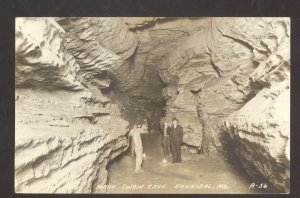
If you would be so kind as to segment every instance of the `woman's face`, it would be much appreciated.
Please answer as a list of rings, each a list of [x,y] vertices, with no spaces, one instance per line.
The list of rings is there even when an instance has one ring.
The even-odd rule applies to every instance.
[[[173,125],[177,125],[177,120],[175,120],[171,123],[173,123]]]

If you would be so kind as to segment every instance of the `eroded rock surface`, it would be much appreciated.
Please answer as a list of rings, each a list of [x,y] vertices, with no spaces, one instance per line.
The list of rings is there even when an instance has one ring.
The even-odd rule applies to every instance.
[[[229,155],[224,145],[229,145],[251,177],[256,175],[264,178],[281,190],[289,191],[289,105],[290,91],[289,87],[290,65],[290,22],[288,18],[169,18],[159,17],[125,18],[89,18],[23,19],[18,22],[16,27],[16,74],[17,90],[29,86],[35,86],[34,90],[30,89],[28,98],[39,95],[38,89],[49,89],[45,94],[51,90],[51,98],[63,102],[62,95],[70,100],[69,104],[53,104],[49,109],[61,113],[45,119],[44,123],[63,114],[60,124],[51,127],[70,128],[83,119],[93,130],[101,120],[116,120],[118,126],[120,122],[123,129],[109,139],[105,139],[101,134],[109,129],[104,128],[90,136],[100,141],[108,141],[110,146],[92,152],[96,156],[102,156],[99,152],[107,153],[101,162],[94,158],[95,163],[101,163],[104,168],[112,153],[120,154],[127,146],[124,137],[126,125],[122,117],[132,123],[147,120],[151,123],[160,119],[165,112],[162,119],[170,121],[172,117],[177,117],[184,130],[184,142],[190,151],[211,154]],[[37,109],[31,104],[25,105],[28,109],[18,111],[30,117],[44,107],[44,102]],[[76,141],[80,141],[83,129],[79,127],[72,136]],[[28,30],[31,23],[36,23],[38,28],[34,34]],[[24,105],[16,97],[16,107]],[[100,171],[99,174],[105,178],[105,171]],[[61,142],[69,141],[59,136]],[[113,152],[115,145],[119,145],[117,151]],[[20,98],[27,91],[21,90]],[[44,118],[48,113],[40,113]],[[17,110],[17,117],[22,118]],[[36,126],[27,122],[28,126]]]
[[[256,177],[262,176],[269,179],[269,181],[282,191],[289,192],[290,180],[290,134],[289,117],[290,113],[289,98],[290,92],[288,82],[283,82],[269,89],[264,89],[260,92],[240,110],[230,115],[224,123],[224,130],[230,133],[235,151],[245,169],[251,176]]]
[[[265,43],[269,56],[259,64],[255,71],[250,76],[250,88],[264,87],[256,95],[239,110],[233,113],[223,121],[223,129],[229,133],[233,141],[235,149],[235,153],[239,158],[249,175],[261,175],[266,178],[281,191],[289,192],[290,184],[290,90],[290,54],[289,49],[290,43],[289,34],[288,21],[275,20],[270,22],[273,28],[267,36],[262,39],[262,43]]]
[[[64,45],[64,35],[65,31],[51,18],[40,19],[34,18],[17,18],[16,21],[16,86],[37,86],[54,89],[59,87],[76,90],[83,88],[81,84],[76,81],[76,72],[80,69],[74,58],[67,51]]]
[[[94,75],[98,74],[114,64],[120,58],[114,54],[103,55],[107,50],[102,51],[98,49],[89,52],[82,62],[78,61],[80,55],[76,56],[69,46],[65,47],[67,43],[64,31],[55,20],[47,18],[24,18],[16,20],[16,97],[15,101],[16,105],[15,164],[15,191],[21,193],[89,193],[97,191],[99,185],[104,185],[107,181],[107,175],[106,166],[108,162],[126,150],[128,146],[127,131],[128,122],[121,118],[119,108],[108,99],[102,95],[100,90],[95,85],[94,81],[101,81],[104,87],[109,83],[102,79],[88,79],[86,69],[91,61],[88,57],[96,58],[98,65],[93,62],[89,66],[89,71]],[[101,67],[105,61],[107,66]],[[87,44],[80,49],[89,46]]]

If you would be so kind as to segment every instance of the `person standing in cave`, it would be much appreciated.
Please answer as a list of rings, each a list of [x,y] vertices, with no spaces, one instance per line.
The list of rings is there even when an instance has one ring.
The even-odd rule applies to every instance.
[[[181,155],[181,145],[183,141],[183,130],[182,126],[178,125],[178,120],[175,118],[172,119],[172,124],[173,124],[171,128],[170,129],[170,139],[171,151],[173,159],[172,163],[180,163],[182,162]]]
[[[166,157],[169,155],[170,155],[170,138],[169,140],[170,127],[169,127],[167,122],[165,120],[164,124],[163,133],[163,138],[162,142],[163,146],[163,150],[164,156],[163,163],[167,163]]]
[[[149,132],[151,132],[151,114],[148,114],[147,118],[145,119],[147,119],[147,123]]]
[[[134,147],[134,149],[136,160],[135,173],[139,173],[143,172],[142,168],[143,156],[143,148],[142,144],[141,133],[143,133],[147,132],[146,129],[146,127],[144,127],[140,124],[137,125],[136,124],[130,132],[130,136],[131,135]]]

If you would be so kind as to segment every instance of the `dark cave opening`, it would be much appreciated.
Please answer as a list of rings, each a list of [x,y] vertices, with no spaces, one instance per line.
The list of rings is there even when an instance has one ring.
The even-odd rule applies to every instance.
[[[161,132],[161,118],[166,116],[166,100],[162,96],[162,90],[167,86],[160,77],[157,71],[153,69],[148,69],[145,72],[144,77],[135,87],[129,90],[123,90],[119,84],[125,82],[119,82],[114,75],[110,72],[103,74],[99,74],[98,78],[108,78],[112,79],[108,87],[99,88],[102,94],[110,100],[112,104],[117,104],[120,110],[121,117],[129,122],[130,127],[136,124],[146,124],[148,128],[148,133],[156,133]]]
[[[112,102],[118,105],[120,109],[121,117],[129,122],[130,127],[137,124],[147,124],[149,133],[160,132],[161,128],[160,123],[160,119],[166,115],[164,108],[166,104],[164,100],[159,103],[152,103],[151,101],[140,99],[130,96],[125,93],[119,92],[111,88],[101,89],[102,94],[106,97],[112,100]]]

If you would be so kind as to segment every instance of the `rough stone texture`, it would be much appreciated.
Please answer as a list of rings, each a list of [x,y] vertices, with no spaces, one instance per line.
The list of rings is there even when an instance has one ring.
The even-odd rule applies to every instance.
[[[88,193],[93,192],[97,189],[97,185],[106,184],[106,164],[112,159],[127,149],[128,144],[127,135],[126,137],[128,122],[121,119],[116,107],[108,109],[101,107],[95,102],[89,103],[90,96],[90,92],[78,92],[72,93],[65,91],[53,91],[51,92],[39,90],[19,89],[16,92],[16,140],[15,163],[15,170],[16,192],[37,193]],[[68,96],[68,100],[64,99]]]
[[[160,75],[164,82],[172,86],[176,84],[179,95],[173,95],[174,105],[179,100],[187,106],[177,109],[181,111],[193,109],[195,111],[196,119],[189,119],[182,124],[190,125],[189,121],[198,120],[198,124],[194,126],[193,133],[190,134],[190,140],[197,139],[201,141],[196,144],[192,144],[206,153],[211,152],[217,148],[218,141],[216,132],[219,118],[227,115],[240,107],[243,100],[244,93],[238,89],[244,89],[243,84],[246,84],[248,79],[244,79],[253,69],[254,65],[252,62],[252,54],[248,47],[223,36],[216,28],[218,19],[203,19],[200,21],[202,25],[185,40],[180,45],[176,50],[172,51],[168,57],[162,63],[163,66],[160,71]],[[168,113],[168,117],[176,116],[180,120],[185,118],[185,114],[179,115],[175,113]],[[222,58],[222,64],[217,63]],[[236,80],[241,86],[237,87]],[[179,91],[183,89],[187,91]]]
[[[97,34],[99,34],[96,29],[95,24],[101,24],[105,22],[99,20],[95,22],[96,19],[84,18],[58,18],[57,21],[66,31],[65,38],[66,36],[66,46],[67,50],[71,53],[80,67],[77,77],[85,86],[92,85],[101,88],[109,87],[110,81],[106,75],[106,71],[111,68],[116,66],[122,63],[121,57],[104,47],[103,43],[99,42]]]
[[[170,125],[172,123],[170,114],[178,119],[179,119],[179,124],[183,126],[184,131],[184,135],[183,139],[184,143],[197,148],[200,147],[202,140],[202,126],[199,119],[196,105],[197,105],[195,97],[189,90],[182,87],[169,87],[163,90],[163,96],[167,101],[166,105],[167,105],[166,111],[167,117],[167,121]]]
[[[106,88],[111,81],[106,78],[87,78],[86,68],[94,75],[104,71],[115,64],[119,57],[103,48],[96,48],[88,43],[80,48],[76,57],[76,52],[71,49],[68,41],[63,29],[51,18],[23,18],[16,21],[16,82],[17,82],[15,103],[16,108],[15,133],[15,191],[19,193],[88,193],[100,191],[99,186],[106,184],[107,180],[106,166],[108,162],[126,150],[128,146],[127,132],[128,122],[122,119],[117,105],[111,103],[95,85]],[[84,52],[90,46],[92,50],[85,56]],[[91,63],[94,57],[97,61]],[[80,57],[85,60],[79,61]]]
[[[253,176],[262,176],[269,179],[269,181],[279,189],[285,192],[289,192],[290,182],[290,144],[289,146],[290,134],[289,118],[290,112],[289,99],[290,91],[288,83],[285,81],[275,86],[270,89],[266,88],[261,91],[240,110],[230,115],[224,122],[224,130],[230,133],[235,148],[235,153],[239,158],[246,171]]]
[[[113,95],[111,98],[115,97],[120,99],[120,104],[122,115],[132,121],[140,117],[135,114],[141,115],[142,120],[148,117],[146,111],[151,111],[151,107],[157,103],[161,102],[161,85],[157,74],[153,70],[145,71],[144,65],[140,65],[136,66],[132,63],[134,54],[137,48],[138,40],[135,32],[129,31],[129,27],[125,23],[126,18],[58,18],[57,21],[66,31],[66,35],[68,42],[67,47],[81,67],[78,76],[83,76],[80,81],[85,84],[95,86],[100,89],[109,87],[118,90],[120,96]],[[109,72],[102,72],[100,68],[98,71],[90,67],[95,67],[95,64],[85,64],[85,62],[90,62],[89,59],[102,65],[99,67],[107,69],[109,65]],[[95,61],[95,54],[102,61]],[[143,75],[147,81],[142,81]],[[137,22],[132,21],[130,22],[136,24]],[[159,86],[152,86],[157,83]],[[146,95],[151,92],[154,94]],[[99,52],[103,57],[99,56]],[[122,92],[126,94],[121,95]]]
[[[229,133],[236,148],[235,153],[239,158],[242,164],[249,173],[249,175],[255,175],[262,176],[267,179],[280,190],[285,192],[289,192],[290,186],[290,96],[290,45],[288,20],[269,20],[273,30],[262,39],[269,54],[268,58],[261,62],[256,69],[250,76],[250,88],[264,87],[259,93],[238,111],[232,114],[223,121],[223,130]]]
[[[242,107],[249,99],[266,85],[262,83],[254,83],[255,79],[249,80],[249,77],[254,71],[253,78],[259,70],[270,71],[272,67],[275,68],[281,62],[287,62],[287,69],[289,66],[289,36],[285,29],[289,24],[288,20],[283,19],[233,18],[215,18],[211,19],[203,19],[203,24],[204,28],[194,33],[187,39],[163,61],[165,68],[160,71],[161,76],[165,83],[170,84],[173,88],[176,83],[178,90],[183,86],[190,90],[196,98],[196,102],[199,115],[208,118],[219,120]],[[278,47],[269,52],[267,43],[273,42],[274,38],[278,38],[277,42]],[[272,59],[274,66],[262,66],[266,63]],[[190,102],[191,94],[186,94],[186,101]],[[183,107],[187,109],[193,109],[193,102],[190,107]],[[219,125],[207,122],[206,126],[215,125]],[[172,96],[177,97],[181,101],[180,94]],[[273,53],[280,53],[281,55],[274,55]],[[275,61],[274,56],[280,59]],[[189,105],[189,102],[185,102],[185,105]],[[212,119],[204,119],[205,122]],[[280,78],[286,78],[287,74],[286,75]],[[177,101],[173,97],[173,101]],[[169,102],[171,106],[174,104]],[[175,79],[175,83],[172,83]]]
[[[289,89],[287,89],[275,105],[269,105],[260,117],[256,119],[260,113],[258,106],[268,102],[267,96],[261,97],[263,90],[268,89],[271,95],[280,96],[274,84],[284,81],[289,82],[290,68],[290,47],[289,20],[285,18],[215,18],[211,19],[203,19],[203,29],[197,31],[186,39],[161,62],[163,66],[159,73],[162,79],[168,86],[162,91],[166,100],[167,119],[176,116],[184,127],[185,135],[184,143],[196,147],[204,153],[214,153],[218,151],[224,152],[224,131],[237,134],[240,129],[247,132],[249,139],[230,134],[235,145],[234,149],[245,169],[249,171],[249,175],[257,174],[266,178],[280,190],[289,191],[289,156],[283,153],[289,149],[289,128],[285,126],[289,124]],[[245,126],[258,125],[267,120],[272,123],[259,129],[260,133],[267,133],[275,128],[271,125],[279,126],[280,130],[275,127],[277,131],[283,131],[283,136],[274,134],[273,139],[265,139],[266,143],[260,144],[260,137]],[[243,110],[231,124],[233,129],[227,130],[221,127],[225,119],[248,103],[254,111],[247,111],[245,118]],[[285,164],[279,161],[277,155],[270,154],[278,149],[277,154],[284,157]],[[269,121],[270,116],[275,116],[282,111],[284,117],[277,117],[274,121]],[[198,118],[199,122],[195,125],[191,134],[187,130]],[[192,114],[182,113],[194,111],[196,106],[197,112]],[[275,112],[268,112],[268,108],[275,109]],[[201,142],[195,143],[194,139],[201,140]],[[192,119],[193,115],[197,115],[197,119]],[[284,100],[286,105],[279,101]]]
[[[148,27],[155,24],[155,22],[161,19],[163,19],[166,17],[125,17],[121,18],[125,21],[126,25],[128,25],[129,29],[138,29]]]
[[[72,56],[68,53],[64,45],[64,30],[51,18],[45,18],[41,19],[37,18],[16,18],[16,69],[16,86],[34,86],[32,85],[48,88],[54,88],[61,87],[76,90],[83,88],[81,84],[75,80],[76,73],[79,69],[79,67]]]
[[[184,143],[196,152],[227,155],[224,145],[237,145],[232,148],[243,166],[249,171],[249,175],[262,176],[281,190],[288,191],[289,187],[289,127],[288,129],[289,118],[278,112],[286,112],[289,108],[290,44],[289,18],[164,18],[160,17],[134,18],[124,18],[56,18],[57,23],[50,18],[51,23],[39,21],[46,30],[37,38],[56,38],[59,48],[46,39],[49,47],[43,48],[42,44],[35,45],[43,53],[27,53],[24,46],[30,46],[33,41],[23,40],[26,31],[22,30],[22,26],[17,28],[17,55],[16,76],[17,86],[21,87],[28,84],[43,88],[48,86],[71,90],[83,90],[75,94],[88,93],[92,96],[81,99],[86,105],[97,104],[104,110],[99,111],[101,115],[105,112],[110,115],[119,108],[123,117],[132,123],[149,118],[153,113],[157,117],[151,121],[159,119],[165,101],[165,116],[162,120],[177,117],[184,130]],[[64,57],[67,61],[57,65],[50,57],[44,55],[46,49],[51,51],[57,61]],[[31,64],[31,59],[40,64]],[[62,72],[57,72],[58,68],[64,68]],[[60,32],[53,35],[46,32]],[[43,72],[49,73],[49,79]],[[105,172],[100,173],[105,179]],[[228,134],[230,139],[224,139]],[[26,59],[25,64],[20,60]]]

